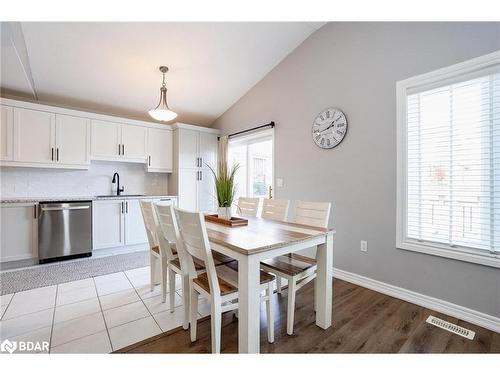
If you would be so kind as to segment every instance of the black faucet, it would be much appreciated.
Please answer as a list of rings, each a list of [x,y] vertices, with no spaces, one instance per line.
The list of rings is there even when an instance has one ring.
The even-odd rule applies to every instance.
[[[123,185],[120,189],[120,178],[118,172],[115,172],[113,176],[112,183],[118,182],[117,183],[117,193],[118,197],[124,190],[124,188]]]

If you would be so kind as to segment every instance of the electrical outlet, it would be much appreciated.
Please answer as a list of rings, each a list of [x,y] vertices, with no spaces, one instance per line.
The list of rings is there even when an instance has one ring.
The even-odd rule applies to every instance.
[[[369,251],[368,250],[368,246],[367,241],[363,240],[362,240],[360,244],[360,251],[365,252]]]
[[[283,187],[284,184],[283,179],[284,178],[278,178],[276,179],[277,187],[281,187],[279,188]]]

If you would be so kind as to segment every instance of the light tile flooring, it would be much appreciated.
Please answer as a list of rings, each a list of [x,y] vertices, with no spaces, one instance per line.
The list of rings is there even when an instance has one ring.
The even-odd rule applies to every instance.
[[[97,277],[0,296],[0,341],[7,339],[14,341],[49,341],[50,353],[108,353],[155,335],[182,326],[183,312],[180,285],[180,279],[176,279],[175,304],[175,312],[170,312],[169,296],[164,304],[161,300],[161,290],[159,284],[151,292],[149,283],[150,273],[149,266]],[[199,317],[210,314],[209,302],[205,300],[200,300]]]

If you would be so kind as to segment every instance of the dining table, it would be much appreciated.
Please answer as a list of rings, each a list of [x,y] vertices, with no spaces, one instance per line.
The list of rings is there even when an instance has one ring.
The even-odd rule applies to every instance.
[[[316,254],[317,272],[314,296],[316,303],[316,325],[324,330],[332,325],[333,271],[333,241],[335,230],[327,228],[322,228],[288,222],[277,221],[261,218],[248,218],[248,225],[233,227],[214,222],[206,221],[208,237],[212,249],[238,261],[238,347],[239,353],[260,353],[260,261],[310,248],[317,248]]]

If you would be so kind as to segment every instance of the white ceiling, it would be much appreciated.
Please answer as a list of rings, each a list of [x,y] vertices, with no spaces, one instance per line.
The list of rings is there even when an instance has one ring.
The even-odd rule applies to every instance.
[[[168,65],[167,81],[169,107],[179,114],[178,121],[208,126],[243,95],[323,23],[278,22],[272,23],[75,23],[22,23],[22,26],[36,93],[40,101],[99,112],[150,120],[147,111],[157,105],[161,80],[160,65]],[[8,93],[27,96],[32,95],[23,79],[15,72],[23,69],[13,66],[17,60],[2,45],[2,73],[0,85]]]

